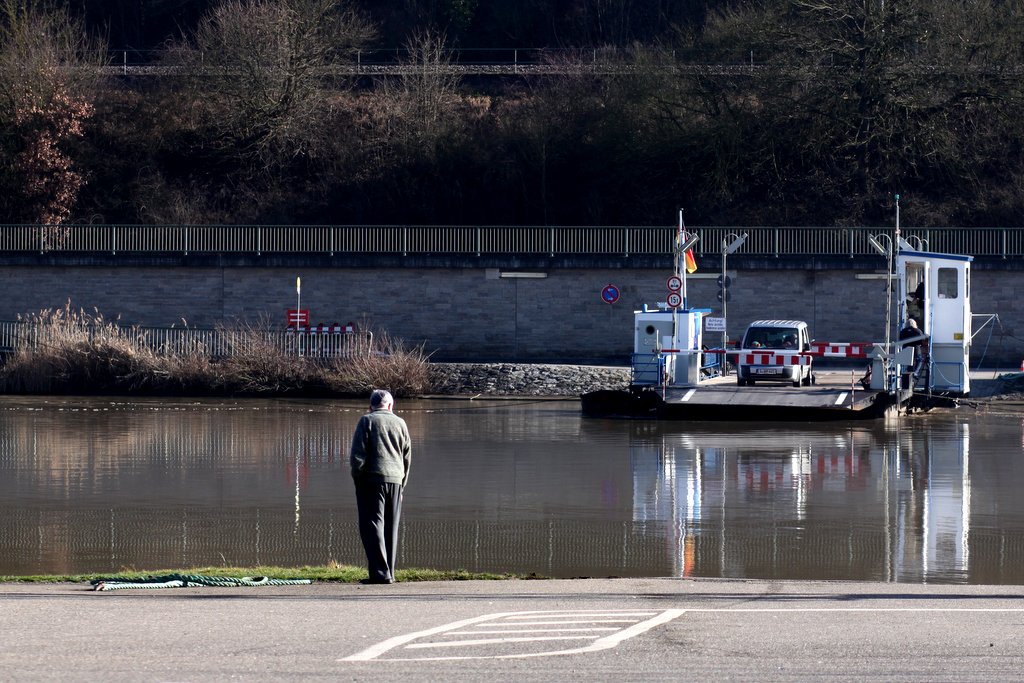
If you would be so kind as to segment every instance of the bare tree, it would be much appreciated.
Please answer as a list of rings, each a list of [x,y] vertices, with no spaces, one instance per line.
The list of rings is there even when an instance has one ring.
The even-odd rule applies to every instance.
[[[206,113],[208,123],[221,134],[221,142],[265,163],[295,156],[308,156],[317,154],[324,117],[330,98],[324,84],[337,75],[331,68],[354,58],[357,49],[374,35],[374,27],[345,0],[225,0],[201,21],[192,42],[172,50],[171,57],[201,76],[195,81],[197,101]]]
[[[401,74],[395,78],[385,78],[379,81],[379,88],[384,95],[389,109],[392,138],[402,146],[415,150],[428,157],[432,157],[437,145],[449,134],[457,123],[453,114],[459,102],[457,90],[460,82],[458,75],[453,72],[445,34],[431,30],[414,33],[406,44],[406,57]]]
[[[68,152],[68,143],[84,134],[84,123],[94,114],[94,103],[105,57],[103,45],[87,37],[81,25],[62,10],[48,9],[27,0],[3,0],[0,4],[0,156],[4,161],[0,177],[0,205],[7,220],[21,220],[56,225],[69,218],[85,179]]]
[[[679,103],[697,93],[707,113],[709,156],[734,161],[721,166],[713,183],[744,204],[781,207],[771,218],[785,221],[787,215],[830,215],[843,222],[868,220],[894,191],[929,197],[934,211],[922,220],[948,221],[953,204],[947,198],[977,192],[983,179],[975,175],[980,157],[991,156],[1001,142],[988,120],[1020,116],[1020,79],[1011,75],[1022,65],[1018,36],[1021,25],[1021,4],[982,0],[931,3],[926,0],[765,0],[718,14],[709,24],[703,38],[708,54],[734,55],[740,47],[754,55],[754,70],[746,77],[694,77],[679,93]]]

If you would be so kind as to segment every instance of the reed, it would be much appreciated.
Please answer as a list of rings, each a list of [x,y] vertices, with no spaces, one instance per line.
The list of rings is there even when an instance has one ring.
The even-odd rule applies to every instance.
[[[266,320],[221,326],[218,331],[227,342],[228,354],[216,359],[209,348],[199,342],[154,350],[138,327],[124,327],[98,313],[72,309],[68,303],[59,309],[45,309],[18,319],[27,324],[24,338],[17,340],[15,350],[0,372],[0,391],[7,393],[30,393],[270,396],[306,395],[317,396],[364,396],[373,388],[386,388],[399,397],[427,393],[431,388],[428,360],[421,347],[411,349],[385,332],[361,334],[346,356],[328,359],[300,355],[281,346],[278,331]]]
[[[433,390],[429,359],[422,346],[408,347],[400,340],[393,338],[384,331],[373,334],[364,334],[359,336],[351,354],[343,358],[335,359],[331,364],[331,377],[334,382],[333,388],[341,393],[363,395],[375,388],[385,388],[397,396],[409,396],[422,394]]]

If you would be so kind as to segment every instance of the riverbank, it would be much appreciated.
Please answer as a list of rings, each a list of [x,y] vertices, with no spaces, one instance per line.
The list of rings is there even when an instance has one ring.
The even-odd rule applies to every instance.
[[[137,582],[171,574],[222,578],[233,577],[264,577],[270,579],[307,579],[320,582],[341,583],[356,583],[368,577],[364,567],[331,563],[327,565],[289,567],[267,566],[243,567],[230,567],[226,566],[155,570],[151,571],[123,570],[105,573],[42,575],[0,575],[0,583],[88,583],[100,581],[121,582]],[[544,578],[536,575],[502,574],[461,570],[442,570],[418,568],[406,568],[397,570],[396,575],[399,582],[534,579]]]
[[[629,367],[556,364],[507,363],[430,363],[430,377],[433,394],[456,396],[524,396],[577,397],[589,391],[600,389],[625,389],[631,380]]]

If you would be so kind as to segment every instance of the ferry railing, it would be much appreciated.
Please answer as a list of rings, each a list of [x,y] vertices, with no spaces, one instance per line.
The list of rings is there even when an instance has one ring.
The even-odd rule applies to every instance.
[[[631,357],[631,385],[658,386],[661,382],[664,372],[664,357],[659,354],[640,354],[634,353]]]
[[[408,254],[495,255],[510,254],[631,256],[671,254],[676,234],[675,226],[543,226],[281,225],[50,225],[0,224],[0,253],[203,254],[215,253],[234,254]],[[747,239],[735,255],[762,257],[817,256],[848,257],[877,255],[868,238],[881,233],[892,235],[892,227],[695,226],[688,229],[701,237],[694,250],[698,256],[718,256],[724,239],[731,234],[747,233]],[[901,234],[915,249],[1006,259],[1024,255],[1024,227],[922,228],[903,228]]]
[[[72,336],[82,336],[91,341],[102,335],[114,335],[160,355],[198,355],[214,358],[223,358],[257,352],[270,347],[287,354],[315,358],[341,358],[350,357],[361,350],[367,350],[366,344],[361,344],[356,332],[340,325],[274,330],[179,328],[140,326],[109,326],[77,325],[70,329],[66,326],[26,321],[0,321],[0,352],[7,353],[23,350],[35,350],[59,345]]]

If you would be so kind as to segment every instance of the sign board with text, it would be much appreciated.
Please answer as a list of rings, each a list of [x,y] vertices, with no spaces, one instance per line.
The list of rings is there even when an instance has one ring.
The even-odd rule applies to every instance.
[[[705,325],[705,331],[712,332],[724,332],[726,329],[726,319],[723,317],[704,317]]]

